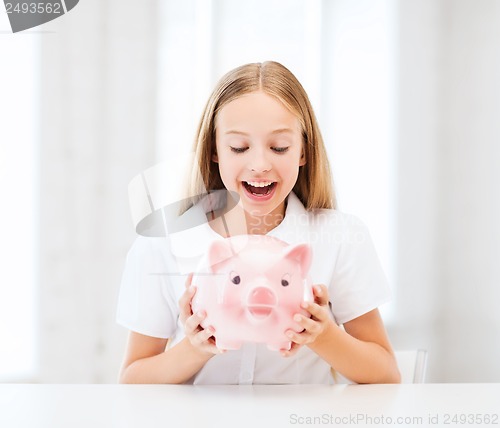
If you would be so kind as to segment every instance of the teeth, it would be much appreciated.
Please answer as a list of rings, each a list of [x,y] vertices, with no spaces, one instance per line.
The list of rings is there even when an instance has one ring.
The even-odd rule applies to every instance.
[[[274,182],[254,182],[246,181],[247,184],[253,187],[265,187],[270,185]]]

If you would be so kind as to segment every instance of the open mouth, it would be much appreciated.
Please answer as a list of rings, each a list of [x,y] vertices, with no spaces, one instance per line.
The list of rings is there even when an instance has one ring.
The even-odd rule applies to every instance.
[[[253,306],[248,306],[248,310],[253,317],[257,319],[264,319],[271,315],[273,308],[272,306],[264,305],[251,305]]]
[[[265,196],[270,194],[276,185],[276,182],[251,182],[243,181],[242,183],[247,191],[253,195],[259,197]]]

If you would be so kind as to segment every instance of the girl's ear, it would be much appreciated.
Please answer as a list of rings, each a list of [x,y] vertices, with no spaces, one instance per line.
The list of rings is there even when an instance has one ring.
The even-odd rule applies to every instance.
[[[212,155],[212,160],[213,162],[218,163],[218,157],[216,151],[214,151],[214,153]]]
[[[306,159],[305,154],[303,149],[301,155],[299,162],[299,166],[302,166],[306,164]]]

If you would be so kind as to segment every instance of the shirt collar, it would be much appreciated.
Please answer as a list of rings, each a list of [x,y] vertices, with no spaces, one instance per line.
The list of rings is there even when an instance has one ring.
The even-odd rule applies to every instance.
[[[294,192],[291,192],[287,198],[287,205],[284,218],[282,222],[268,233],[269,236],[273,236],[290,244],[295,244],[307,241],[307,236],[309,220],[308,212],[307,211],[300,200]]]
[[[172,254],[177,257],[186,258],[201,257],[208,249],[210,243],[217,239],[225,239],[211,228],[206,219],[207,213],[221,208],[226,205],[227,192],[224,188],[213,192],[206,196],[180,216],[180,220],[183,222],[187,219],[197,218],[196,226],[173,233],[169,233],[168,237]],[[306,229],[308,216],[306,210],[295,193],[291,192],[287,198],[287,205],[283,221],[268,233],[269,236],[273,236],[288,243],[292,243],[303,242],[304,229]],[[203,218],[205,219],[204,221],[198,221]]]

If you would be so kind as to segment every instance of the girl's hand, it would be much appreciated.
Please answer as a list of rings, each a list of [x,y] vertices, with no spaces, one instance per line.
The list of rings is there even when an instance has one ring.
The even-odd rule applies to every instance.
[[[294,319],[298,324],[302,326],[304,330],[299,333],[289,330],[286,332],[287,336],[292,342],[291,350],[281,350],[281,354],[286,357],[292,356],[304,345],[308,345],[314,343],[333,321],[329,316],[328,301],[328,291],[325,285],[315,285],[313,288],[314,302],[302,302],[301,307],[311,314],[311,319],[301,314],[295,314]]]
[[[215,329],[211,326],[205,329],[202,328],[200,324],[206,316],[205,312],[193,314],[191,306],[191,302],[196,292],[196,287],[191,285],[193,274],[190,272],[185,283],[186,289],[179,301],[180,313],[180,319],[184,327],[185,334],[193,347],[202,353],[209,354],[219,354],[226,351],[218,349],[215,344],[215,340],[213,336]]]

